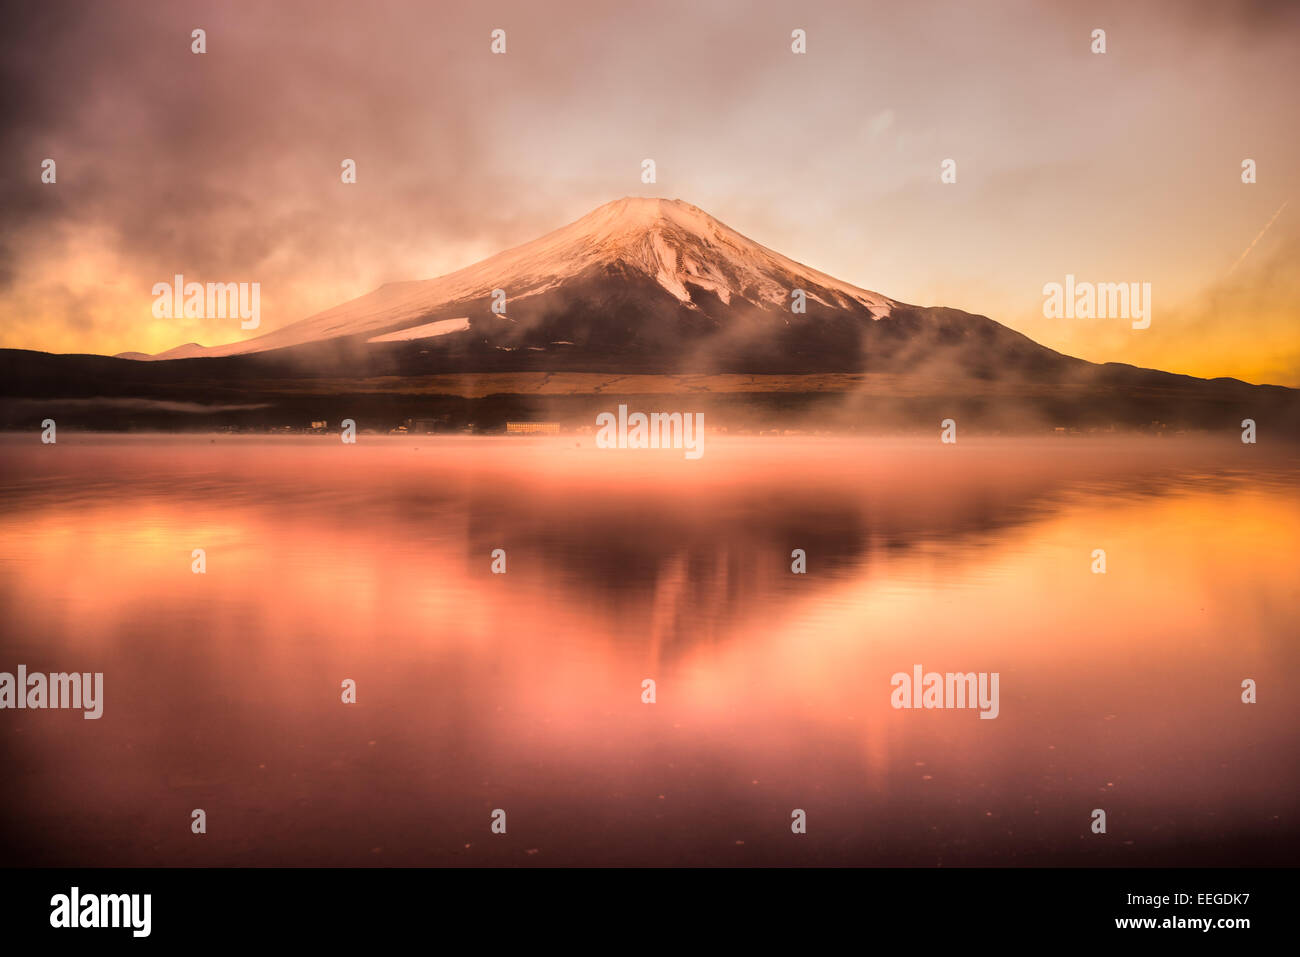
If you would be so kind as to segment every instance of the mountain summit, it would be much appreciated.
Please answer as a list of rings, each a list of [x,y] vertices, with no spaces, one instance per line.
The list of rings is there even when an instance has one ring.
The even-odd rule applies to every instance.
[[[858,303],[878,315],[888,315],[889,299],[840,281],[794,261],[747,238],[695,206],[679,200],[628,197],[605,204],[574,223],[531,243],[487,260],[479,265],[538,280],[546,276],[576,275],[599,263],[618,263],[651,278],[681,302],[694,304],[691,287],[714,294],[727,305],[733,296],[786,309],[793,289],[818,290],[825,305]]]

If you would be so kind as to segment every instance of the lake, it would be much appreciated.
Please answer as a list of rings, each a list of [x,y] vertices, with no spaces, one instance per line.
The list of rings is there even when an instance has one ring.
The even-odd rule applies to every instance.
[[[590,436],[500,437],[256,436],[68,435],[46,447],[35,433],[0,438],[0,671],[103,673],[103,717],[91,721],[78,710],[1,710],[0,863],[7,865],[478,865],[482,864],[1231,865],[1294,863],[1300,845],[1297,811],[1300,647],[1300,450],[1190,437],[928,438],[707,437],[700,460],[677,451],[596,449]],[[923,671],[999,675],[996,719],[969,708],[893,708],[891,676]],[[1244,679],[1256,682],[1258,703],[1242,703]],[[206,834],[191,833],[193,810],[205,811]],[[1106,833],[1093,833],[1094,810],[1106,811]],[[344,680],[355,682],[355,703],[342,702]]]

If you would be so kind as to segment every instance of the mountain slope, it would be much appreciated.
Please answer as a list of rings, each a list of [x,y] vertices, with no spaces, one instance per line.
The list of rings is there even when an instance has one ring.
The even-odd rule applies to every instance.
[[[699,309],[695,296],[709,293],[726,306],[734,303],[789,312],[791,289],[804,289],[810,302],[834,309],[859,309],[874,317],[887,316],[893,304],[888,298],[841,281],[796,262],[746,238],[694,206],[681,201],[630,197],[603,205],[577,221],[533,241],[437,279],[391,283],[357,299],[248,341],[204,349],[189,343],[155,358],[212,357],[258,352],[339,337],[394,332],[451,309],[473,305],[480,319],[489,314],[492,291],[504,289],[510,307],[594,274],[623,274],[649,278],[685,308]]]

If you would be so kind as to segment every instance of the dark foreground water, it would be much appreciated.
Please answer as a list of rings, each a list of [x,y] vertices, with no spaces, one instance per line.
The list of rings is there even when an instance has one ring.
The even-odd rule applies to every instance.
[[[103,718],[85,721],[81,711],[0,710],[0,864],[126,865],[213,864],[1293,864],[1300,846],[1297,812],[1300,646],[1300,463],[1293,451],[1184,439],[923,440],[709,439],[698,462],[672,451],[600,450],[576,438],[288,438],[67,437],[43,447],[34,434],[0,439],[0,672],[103,672]],[[999,711],[891,708],[892,675],[923,671],[999,674]],[[791,573],[792,549],[807,552],[807,574]],[[1246,678],[1258,682],[1258,704],[1241,703]],[[193,809],[206,811],[207,834],[191,833]],[[1091,833],[1093,809],[1107,812],[1107,833]],[[206,575],[192,573],[193,549],[206,550]],[[341,702],[343,680],[356,681],[356,704]],[[506,812],[506,834],[491,833],[494,809]],[[1105,549],[1107,574],[1093,574],[1094,549]],[[496,548],[506,550],[506,574],[491,573]],[[791,832],[794,810],[806,812],[807,834]],[[656,681],[656,703],[642,703],[645,678]]]

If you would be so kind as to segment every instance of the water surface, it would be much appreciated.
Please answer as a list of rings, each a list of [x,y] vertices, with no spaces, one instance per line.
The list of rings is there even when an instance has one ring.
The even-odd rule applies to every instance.
[[[363,437],[352,447],[333,437],[61,437],[56,447],[25,435],[0,439],[0,671],[103,671],[106,706],[98,722],[69,711],[1,711],[0,863],[76,865],[333,864],[1291,864],[1300,845],[1296,814],[1300,503],[1297,455],[1223,441],[1143,438],[979,439],[709,439],[698,462],[674,452],[593,449],[589,438]],[[927,670],[1000,673],[1000,714],[890,708],[890,676],[918,664]],[[1258,681],[1259,704],[1240,703],[1242,679]],[[1094,807],[1108,811],[1108,834],[1089,832]],[[208,834],[190,833],[191,809],[206,810]],[[791,550],[806,550],[807,575],[791,574]],[[808,834],[791,834],[793,809],[807,811]],[[489,833],[495,808],[507,811],[507,834]],[[192,549],[206,549],[207,574],[192,574]],[[339,701],[345,678],[357,682],[357,704]],[[657,682],[657,703],[641,703],[643,678]],[[507,574],[490,572],[496,548],[506,549]],[[1106,549],[1107,575],[1091,572],[1096,548]]]

